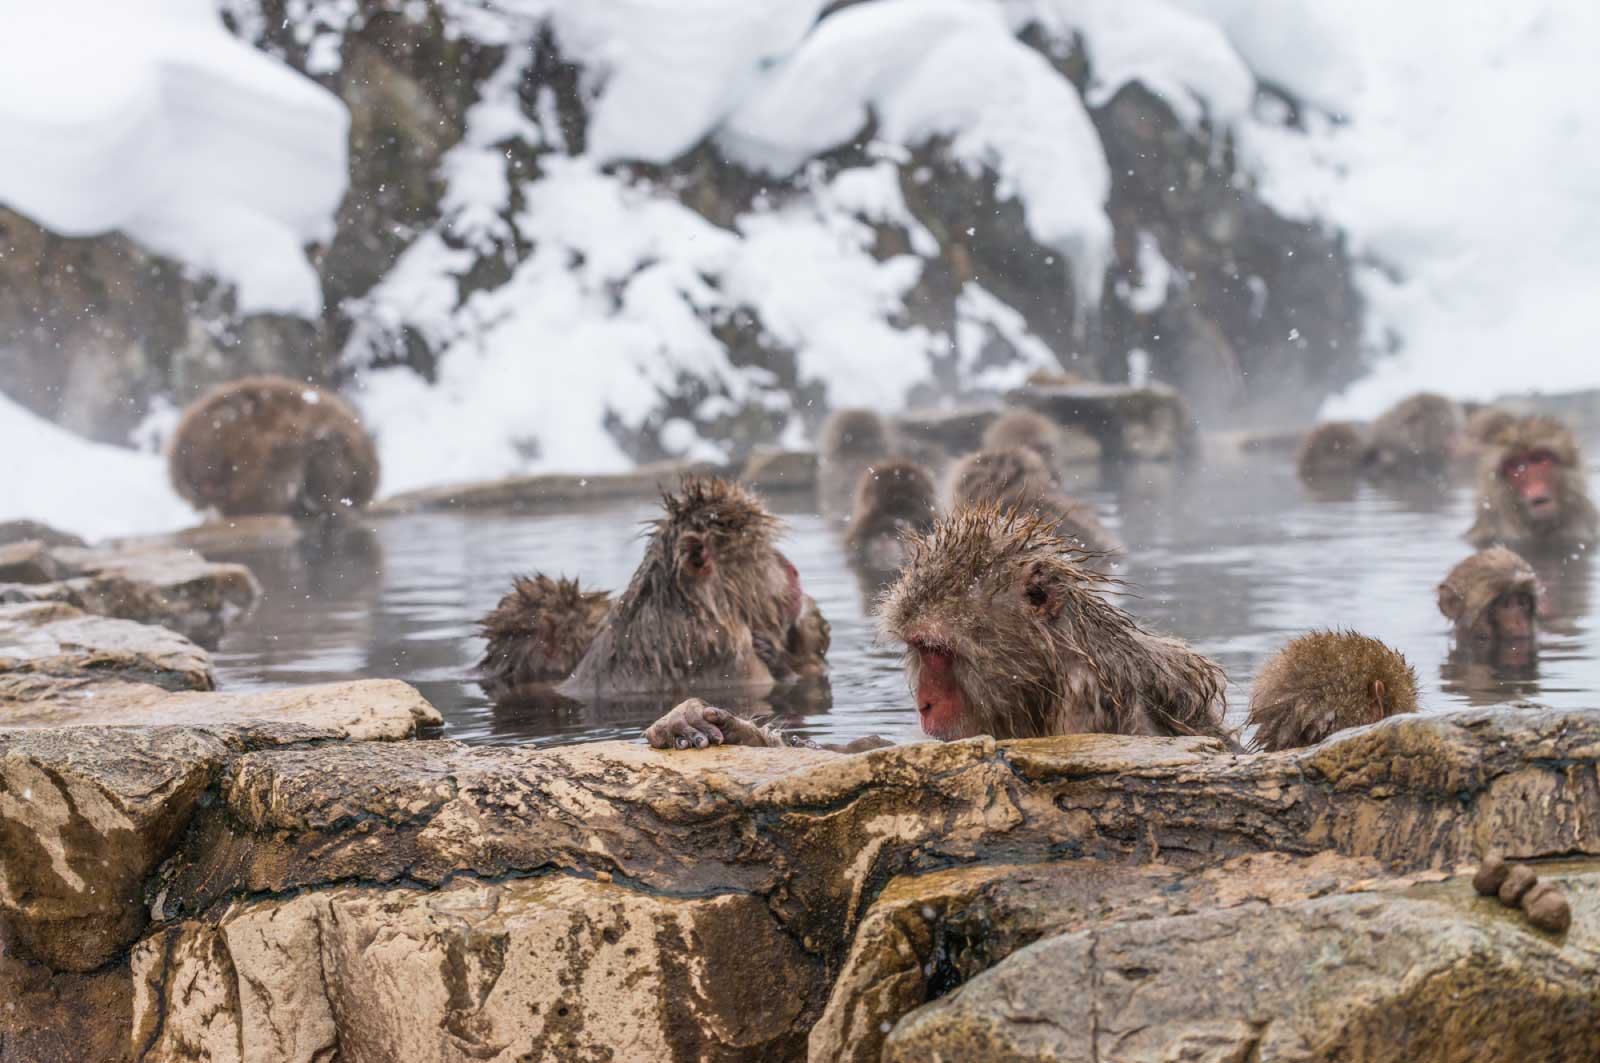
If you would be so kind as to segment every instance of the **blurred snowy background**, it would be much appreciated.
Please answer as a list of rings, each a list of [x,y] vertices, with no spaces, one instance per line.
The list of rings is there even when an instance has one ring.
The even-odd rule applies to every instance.
[[[1600,277],[1600,4],[1269,0],[211,0],[0,0],[0,442],[14,465],[0,509],[97,535],[180,526],[194,516],[167,488],[159,448],[180,407],[208,385],[249,372],[279,372],[335,385],[359,405],[380,441],[384,491],[545,470],[602,472],[668,456],[731,458],[760,443],[803,444],[831,404],[926,405],[1007,388],[1038,367],[1121,381],[1139,368],[1184,390],[1204,424],[1302,425],[1319,413],[1364,416],[1423,386],[1463,397],[1600,385],[1588,311]]]

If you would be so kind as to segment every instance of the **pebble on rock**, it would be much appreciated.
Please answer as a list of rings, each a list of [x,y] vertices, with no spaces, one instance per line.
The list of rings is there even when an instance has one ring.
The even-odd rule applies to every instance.
[[[1522,896],[1521,905],[1530,923],[1539,929],[1554,933],[1563,933],[1570,927],[1571,921],[1570,907],[1564,893],[1556,883],[1543,879]]]
[[[1538,880],[1537,874],[1525,865],[1518,864],[1512,867],[1498,891],[1499,900],[1508,906],[1516,906],[1522,898]]]
[[[1511,869],[1504,859],[1497,854],[1490,854],[1484,861],[1473,878],[1473,886],[1478,893],[1486,896],[1497,894]]]

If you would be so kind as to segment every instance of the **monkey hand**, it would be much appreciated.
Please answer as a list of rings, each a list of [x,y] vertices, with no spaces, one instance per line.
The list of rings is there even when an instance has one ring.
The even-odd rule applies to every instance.
[[[776,729],[764,728],[725,710],[713,707],[698,698],[691,698],[681,703],[646,729],[643,736],[651,746],[658,749],[679,749],[702,748],[719,744],[736,745],[780,746],[786,744]]]

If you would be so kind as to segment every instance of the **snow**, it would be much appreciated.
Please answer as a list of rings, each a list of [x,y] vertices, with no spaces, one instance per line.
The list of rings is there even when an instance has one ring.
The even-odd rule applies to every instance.
[[[90,442],[24,409],[7,397],[0,395],[0,451],[14,456],[5,493],[0,494],[0,520],[33,519],[92,539],[172,530],[195,523],[196,513],[174,493],[168,482],[166,462],[158,455]]]
[[[1097,107],[1109,101],[1126,84],[1136,81],[1168,103],[1182,122],[1194,129],[1203,117],[1223,126],[1234,124],[1249,113],[1255,92],[1255,77],[1217,24],[1164,0],[1002,0],[1009,20],[1016,31],[1035,23],[1054,40],[1068,41],[1074,32],[1080,34],[1093,71],[1086,102]]]
[[[1337,124],[1312,115],[1311,136],[1253,131],[1248,143],[1269,198],[1288,210],[1320,216],[1348,231],[1355,258],[1372,263],[1358,278],[1375,336],[1396,335],[1402,350],[1325,407],[1326,416],[1371,416],[1400,397],[1423,388],[1474,400],[1529,389],[1556,391],[1600,386],[1600,367],[1589,317],[1597,281],[1594,252],[1600,244],[1600,116],[1593,106],[1600,84],[1593,45],[1600,36],[1600,6],[1586,0],[1556,0],[1514,5],[1391,4],[1370,0],[1317,6],[1317,33],[1290,38],[1289,20],[1309,4],[1193,1],[1191,7],[1214,11],[1252,64],[1279,40],[1277,79],[1317,98],[1333,99],[1348,120]]]
[[[320,286],[302,245],[332,237],[332,217],[345,191],[347,112],[334,95],[226,33],[210,0],[51,0],[0,0],[0,202],[65,235],[84,236],[119,229],[149,248],[236,282],[241,309],[315,315],[322,306]]]
[[[717,135],[729,157],[774,174],[794,173],[811,157],[851,141],[875,118],[877,140],[909,147],[936,137],[950,137],[953,156],[975,166],[990,166],[1000,176],[1000,196],[1020,199],[1029,231],[1040,243],[1057,248],[1072,260],[1081,305],[1094,302],[1110,251],[1110,223],[1103,209],[1111,186],[1104,153],[1078,93],[1041,55],[1014,39],[998,8],[956,0],[882,0],[843,9],[822,22],[741,104]]]

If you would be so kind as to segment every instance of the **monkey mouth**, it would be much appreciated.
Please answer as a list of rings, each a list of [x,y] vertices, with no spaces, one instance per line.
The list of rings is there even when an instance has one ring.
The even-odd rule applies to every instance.
[[[1555,515],[1556,507],[1555,498],[1548,496],[1529,499],[1526,504],[1530,516],[1537,520],[1549,519]]]

